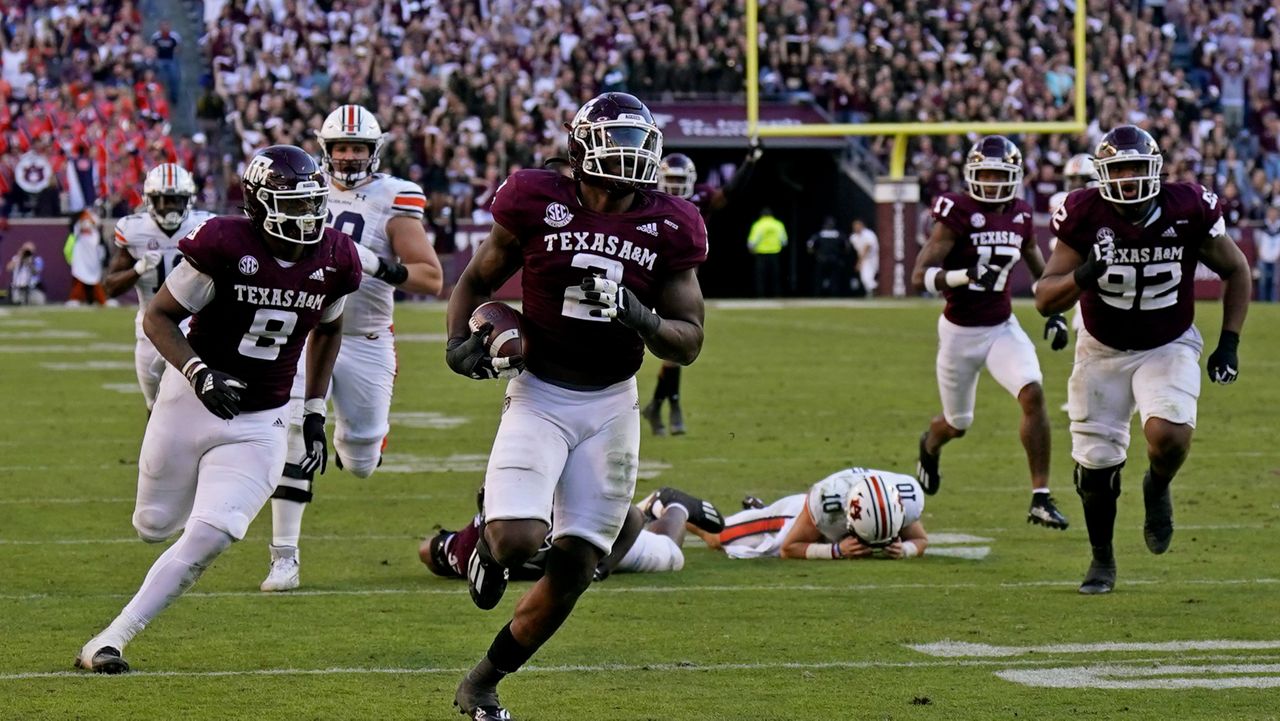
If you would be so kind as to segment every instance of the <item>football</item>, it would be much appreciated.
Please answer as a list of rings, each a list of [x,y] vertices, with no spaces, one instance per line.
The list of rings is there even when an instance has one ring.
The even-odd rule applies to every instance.
[[[485,340],[489,355],[494,358],[506,358],[525,355],[526,350],[522,325],[522,316],[518,311],[502,302],[492,301],[481,305],[471,314],[469,322],[473,331],[478,329],[486,323],[491,324],[492,328]]]

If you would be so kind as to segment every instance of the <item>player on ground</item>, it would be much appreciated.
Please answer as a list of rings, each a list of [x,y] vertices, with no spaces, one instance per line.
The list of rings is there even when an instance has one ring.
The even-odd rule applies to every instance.
[[[1092,551],[1092,562],[1079,591],[1088,595],[1111,592],[1116,578],[1113,536],[1121,471],[1126,461],[1132,414],[1139,412],[1148,446],[1149,466],[1143,481],[1145,543],[1152,553],[1166,552],[1173,532],[1170,484],[1187,456],[1196,422],[1203,340],[1194,324],[1194,274],[1200,262],[1225,279],[1222,329],[1217,348],[1206,361],[1210,381],[1224,384],[1236,381],[1239,366],[1237,348],[1251,293],[1250,269],[1244,255],[1226,233],[1218,197],[1196,183],[1161,183],[1162,155],[1152,135],[1132,125],[1117,126],[1102,138],[1094,155],[1100,186],[1072,193],[1054,215],[1051,225],[1060,241],[1036,290],[1036,305],[1042,314],[1057,313],[1079,300],[1086,329],[1078,337],[1068,394],[1076,488],[1081,497]]]
[[[610,554],[603,559],[595,571],[594,580],[599,582],[612,573],[648,573],[678,571],[684,567],[684,556],[681,548],[688,525],[692,524],[709,533],[717,533],[725,527],[718,509],[708,502],[669,488],[664,488],[650,495],[642,503],[631,508]],[[478,541],[484,523],[482,514],[478,513],[469,524],[458,531],[441,530],[433,537],[422,542],[419,548],[419,559],[436,575],[447,578],[466,578],[467,563]],[[537,553],[520,566],[510,569],[509,578],[519,580],[536,580],[542,577],[546,566],[547,554],[553,539],[549,534]],[[667,499],[659,518],[641,508],[652,508],[659,495]]]
[[[128,671],[122,652],[128,642],[199,578],[212,561],[245,533],[249,524],[268,499],[284,465],[290,388],[305,340],[308,346],[304,430],[308,451],[306,468],[324,470],[327,458],[324,396],[341,339],[343,298],[361,283],[360,261],[349,238],[324,226],[328,188],[321,170],[306,152],[292,145],[263,148],[249,161],[242,180],[248,218],[223,216],[208,220],[178,243],[186,261],[175,268],[146,310],[143,330],[168,362],[141,449],[134,527],[145,542],[164,542],[181,530],[182,534],[154,563],[136,594],[106,629],[84,645],[75,665],[104,674]],[[178,325],[192,315],[189,336],[184,336]]]
[[[322,152],[321,165],[331,182],[328,225],[350,236],[356,242],[365,277],[360,286],[346,301],[343,325],[344,341],[333,369],[331,389],[335,418],[334,444],[336,465],[360,478],[368,478],[380,463],[389,428],[389,412],[397,365],[392,327],[395,289],[422,294],[439,294],[443,278],[441,265],[422,226],[426,199],[418,184],[377,172],[384,135],[372,114],[358,105],[343,105],[329,114],[317,136]],[[299,414],[290,423],[288,463],[272,498],[273,537],[270,546],[271,569],[259,587],[264,591],[285,591],[298,587],[300,580],[299,538],[304,510],[313,497],[313,474],[303,471],[299,465],[306,452]],[[300,398],[305,386],[305,369],[300,366],[292,394]]]
[[[724,187],[716,189],[705,183],[697,183],[697,168],[689,157],[680,153],[673,153],[664,157],[659,170],[658,190],[688,200],[696,206],[705,220],[728,204],[732,196],[745,186],[754,171],[755,166],[762,153],[758,138],[753,137],[750,142],[748,155]],[[686,432],[680,397],[681,365],[670,361],[662,361],[652,400],[642,409],[641,414],[648,422],[654,435],[661,436],[666,434],[667,426],[662,422],[661,411],[664,401],[670,401],[670,433],[680,436]]]
[[[484,658],[462,679],[454,702],[475,721],[492,721],[510,717],[499,701],[497,683],[521,667],[564,622],[618,535],[630,507],[636,477],[640,430],[635,377],[646,347],[658,357],[688,364],[701,352],[703,301],[695,270],[707,253],[705,227],[694,205],[654,190],[661,156],[661,134],[647,108],[635,96],[608,92],[586,103],[567,126],[573,179],[551,170],[522,170],[510,176],[497,192],[492,208],[496,224],[462,275],[449,301],[447,363],[454,371],[477,380],[520,371],[510,358],[490,359],[483,344],[489,327],[469,328],[471,312],[522,267],[524,329],[529,350],[524,371],[511,380],[485,478],[484,530],[467,567],[472,598],[480,608],[494,608],[505,590],[507,571],[533,556],[551,531],[545,574],[518,602],[512,621],[500,630]]]
[[[730,558],[774,557],[817,560],[870,558],[877,555],[893,559],[906,559],[922,556],[928,545],[928,537],[921,521],[924,507],[924,493],[914,478],[892,472],[860,468],[850,468],[839,471],[816,483],[805,493],[785,497],[767,506],[753,498],[744,499],[744,510],[728,517],[721,532],[709,533],[701,529],[693,529],[713,549],[723,550]],[[655,503],[653,513],[661,515],[662,507]]]
[[[1044,260],[1034,236],[1032,207],[1018,197],[1022,189],[1023,167],[1022,154],[1014,144],[1002,136],[986,136],[970,149],[964,167],[968,194],[946,193],[939,195],[931,211],[935,221],[930,239],[919,255],[912,275],[915,289],[944,294],[946,307],[938,322],[939,343],[936,370],[943,411],[920,437],[918,478],[926,494],[935,494],[940,486],[939,457],[942,445],[965,434],[973,420],[979,371],[985,366],[998,383],[1017,399],[1023,414],[1019,433],[1028,458],[1033,491],[1027,521],[1063,530],[1069,522],[1057,509],[1049,489],[1050,431],[1035,348],[1012,314],[1008,275],[1020,258],[1025,261],[1034,279],[1044,271]],[[1065,345],[1066,324],[1063,320],[1061,343],[1055,335],[1053,346]]]
[[[177,164],[165,163],[151,169],[144,180],[145,211],[120,218],[115,227],[115,252],[102,284],[108,296],[116,297],[137,285],[139,308],[135,318],[135,368],[148,412],[153,408],[165,361],[143,331],[143,319],[148,304],[183,257],[177,247],[180,239],[213,215],[207,212],[193,209],[192,202],[196,189],[190,173]]]

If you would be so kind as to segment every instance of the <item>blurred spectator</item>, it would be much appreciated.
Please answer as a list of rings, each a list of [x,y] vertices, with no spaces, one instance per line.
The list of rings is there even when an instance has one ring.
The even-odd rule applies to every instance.
[[[12,257],[6,266],[6,271],[10,273],[10,303],[17,305],[41,305],[45,302],[41,280],[44,264],[43,258],[36,253],[34,243],[26,242],[20,247],[19,252]]]
[[[1255,232],[1258,256],[1258,285],[1257,296],[1259,301],[1276,302],[1279,291],[1277,287],[1277,264],[1280,259],[1280,207],[1271,204],[1266,210],[1265,224]]]
[[[856,270],[861,288],[860,293],[867,297],[873,296],[878,285],[877,277],[879,268],[879,242],[874,232],[870,230],[860,218],[855,218],[852,223],[852,231],[849,237],[849,242],[856,255]]]
[[[88,302],[107,305],[107,298],[101,283],[107,252],[102,240],[100,218],[90,210],[84,210],[73,218],[70,232],[64,247],[64,255],[71,270],[72,282],[66,305],[79,305]]]
[[[780,255],[782,250],[788,243],[787,231],[783,223],[773,216],[771,209],[767,206],[761,209],[760,215],[750,228],[748,239],[748,250],[754,256],[755,274],[755,292],[757,297],[771,298],[779,296],[781,274]]]
[[[180,51],[182,39],[180,34],[172,30],[170,21],[162,18],[159,22],[157,31],[152,34],[150,42],[156,53],[156,66],[160,77],[165,86],[170,104],[178,103],[178,92],[180,81]]]
[[[813,292],[820,296],[830,296],[843,295],[848,287],[848,258],[847,247],[841,232],[837,229],[835,218],[828,216],[824,219],[823,227],[809,238],[806,243],[806,248],[813,260]]]

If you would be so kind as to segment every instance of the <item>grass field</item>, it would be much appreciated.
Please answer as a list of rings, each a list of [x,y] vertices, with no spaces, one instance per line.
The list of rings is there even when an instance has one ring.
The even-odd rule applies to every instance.
[[[980,384],[976,426],[943,453],[943,491],[929,500],[923,522],[943,548],[980,549],[904,562],[732,561],[693,545],[679,574],[615,576],[589,591],[561,633],[503,687],[504,701],[522,721],[717,719],[1275,719],[1280,712],[1280,538],[1274,533],[1280,500],[1276,410],[1280,403],[1280,312],[1255,305],[1243,337],[1241,381],[1230,387],[1204,385],[1196,443],[1174,489],[1178,530],[1168,555],[1152,557],[1141,542],[1142,442],[1132,449],[1116,533],[1120,578],[1115,594],[1086,598],[1074,592],[1089,559],[1083,520],[1070,480],[1069,441],[1063,403],[1071,359],[1038,341],[1053,425],[1053,489],[1074,524],[1064,533],[1026,525],[1027,471],[1016,431],[1017,405],[987,376]],[[126,654],[136,673],[102,678],[70,671],[78,647],[118,612],[161,549],[136,541],[130,519],[145,410],[134,386],[131,311],[0,310],[0,642],[0,719],[448,719],[458,677],[483,653],[525,586],[516,583],[494,613],[474,609],[463,584],[430,577],[416,559],[417,541],[439,523],[452,528],[469,518],[501,404],[501,385],[466,381],[443,364],[442,308],[428,305],[398,311],[400,373],[388,464],[368,482],[332,470],[320,480],[304,529],[301,591],[272,597],[256,591],[266,570],[269,512],[192,589],[129,646]],[[689,436],[643,440],[641,495],[660,483],[688,487],[732,511],[745,492],[768,499],[802,490],[831,471],[851,463],[913,473],[916,438],[938,406],[933,370],[936,304],[711,308],[705,352],[684,381]],[[1213,347],[1221,310],[1202,305],[1199,325]],[[1034,339],[1042,326],[1029,305],[1016,310]],[[654,385],[652,360],[641,373],[642,398]]]

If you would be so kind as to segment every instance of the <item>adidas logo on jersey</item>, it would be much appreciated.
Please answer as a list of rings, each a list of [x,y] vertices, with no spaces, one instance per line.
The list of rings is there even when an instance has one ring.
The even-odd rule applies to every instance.
[[[323,282],[325,278],[324,269],[319,268],[309,275],[309,279]]]
[[[1161,237],[1177,238],[1178,235],[1173,226],[1169,226],[1161,235]]]
[[[657,222],[652,222],[636,226],[636,229],[655,237],[658,235]]]

